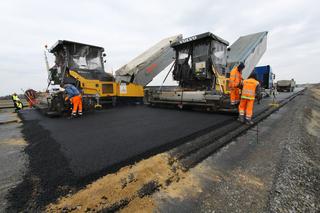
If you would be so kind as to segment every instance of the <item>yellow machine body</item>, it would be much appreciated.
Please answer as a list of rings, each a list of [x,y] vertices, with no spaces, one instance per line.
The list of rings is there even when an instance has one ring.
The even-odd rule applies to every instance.
[[[79,81],[81,87],[84,94],[87,95],[97,95],[101,98],[106,97],[130,97],[143,98],[144,96],[144,90],[142,86],[132,83],[122,83],[110,81],[104,81],[88,79],[85,78],[76,72],[71,70],[70,71],[70,76],[71,76]]]
[[[212,68],[214,69],[212,69],[216,78],[215,90],[220,92],[224,94],[230,94],[229,82],[229,78],[228,78],[224,75],[223,75],[216,71],[214,67]]]
[[[115,83],[117,96],[120,97],[139,97],[143,98],[144,96],[144,88],[140,85],[132,83]]]

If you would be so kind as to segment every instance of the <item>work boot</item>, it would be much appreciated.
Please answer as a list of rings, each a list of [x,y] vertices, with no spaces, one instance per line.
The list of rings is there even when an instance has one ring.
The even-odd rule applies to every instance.
[[[84,114],[82,112],[78,112],[78,115],[81,116]]]
[[[72,113],[70,117],[67,119],[71,119],[76,118],[76,114],[74,113]]]
[[[236,119],[242,123],[246,122],[244,120],[244,116],[243,115],[239,115],[238,119]]]
[[[244,122],[248,125],[253,125],[255,123],[250,119],[246,119],[246,122]]]

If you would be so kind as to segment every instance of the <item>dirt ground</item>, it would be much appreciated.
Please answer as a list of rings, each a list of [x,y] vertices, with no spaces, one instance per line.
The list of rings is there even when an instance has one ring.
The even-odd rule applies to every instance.
[[[123,168],[116,173],[103,177],[74,194],[70,194],[47,206],[46,211],[51,212],[141,212],[319,212],[320,182],[320,158],[318,154],[320,150],[319,137],[320,125],[320,85],[308,89],[304,95],[299,96],[278,111],[238,138],[187,172],[182,172],[177,162],[173,162],[168,155],[164,153],[142,161],[134,165]]]
[[[111,212],[119,210],[129,203],[131,207],[127,212],[137,211],[141,212],[141,205],[144,205],[143,212],[151,212],[154,207],[153,201],[147,197],[160,188],[165,189],[169,182],[176,181],[181,175],[181,171],[169,162],[169,157],[165,154],[160,154],[145,160],[141,161],[135,165],[125,167],[114,173],[101,178],[75,194],[71,195],[71,194],[61,199],[59,199],[57,203],[48,205],[45,211],[50,212],[57,212],[61,211],[68,212],[85,212],[102,211]]]

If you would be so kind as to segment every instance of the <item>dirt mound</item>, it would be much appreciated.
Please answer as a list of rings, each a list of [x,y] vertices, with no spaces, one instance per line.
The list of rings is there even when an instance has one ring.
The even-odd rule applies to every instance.
[[[157,190],[166,188],[168,184],[179,179],[182,173],[181,170],[176,168],[175,165],[170,163],[169,157],[165,154],[160,154],[145,160],[143,160],[132,166],[128,166],[123,168],[117,172],[106,176],[99,179],[73,195],[69,195],[61,199],[56,203],[47,206],[47,211],[50,212],[62,211],[67,212],[82,212],[84,211],[89,212],[93,211],[114,212],[123,208],[130,203],[133,207],[135,206],[146,205],[143,207],[145,211],[150,211],[154,206],[152,202],[145,202],[151,194]]]

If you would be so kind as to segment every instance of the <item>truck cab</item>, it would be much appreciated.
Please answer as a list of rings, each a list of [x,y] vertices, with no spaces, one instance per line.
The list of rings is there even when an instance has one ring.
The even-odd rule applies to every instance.
[[[277,81],[277,91],[282,92],[293,92],[296,85],[296,83],[294,79],[290,79],[292,80],[281,80]]]

